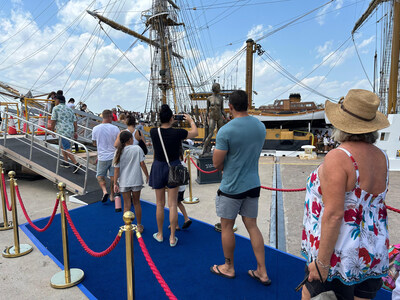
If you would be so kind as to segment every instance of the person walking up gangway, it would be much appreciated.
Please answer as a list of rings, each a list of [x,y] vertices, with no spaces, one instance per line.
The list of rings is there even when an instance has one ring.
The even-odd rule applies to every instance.
[[[97,147],[97,153],[98,157],[97,164],[97,172],[96,174],[99,185],[102,190],[103,194],[102,198],[102,202],[106,202],[110,196],[110,201],[114,201],[114,189],[113,185],[114,181],[114,171],[113,162],[114,154],[115,150],[114,143],[120,131],[118,127],[112,124],[112,112],[109,110],[105,110],[102,112],[102,116],[103,120],[102,123],[94,127],[92,133],[93,145]],[[106,181],[107,171],[110,178],[110,194],[108,193],[106,185]]]
[[[55,101],[55,105],[56,105],[53,109],[51,117],[51,123],[50,130],[54,131],[54,128],[58,134],[62,135],[71,139],[77,139],[77,120],[75,115],[71,108],[65,105],[65,97],[61,95],[56,95]],[[71,142],[65,138],[61,138],[62,153],[64,158],[64,161],[60,163],[60,166],[66,168],[70,168],[69,158],[75,166],[73,172],[74,174],[78,172],[81,166],[76,160],[74,155],[71,150]]]

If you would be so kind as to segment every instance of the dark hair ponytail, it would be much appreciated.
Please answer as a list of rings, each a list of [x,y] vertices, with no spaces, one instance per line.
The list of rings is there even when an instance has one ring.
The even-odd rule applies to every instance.
[[[114,160],[114,164],[118,164],[120,162],[120,158],[122,153],[122,151],[126,145],[126,144],[133,136],[131,132],[126,130],[125,130],[121,132],[119,137],[120,141],[120,143],[117,149]]]

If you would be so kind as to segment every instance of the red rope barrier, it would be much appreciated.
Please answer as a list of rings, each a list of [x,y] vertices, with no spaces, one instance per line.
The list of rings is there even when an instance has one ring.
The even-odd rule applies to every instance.
[[[209,174],[214,173],[219,171],[216,169],[212,171],[205,171],[199,168],[192,158],[191,156],[190,159],[191,161],[197,169],[201,172],[207,174]]]
[[[386,205],[386,208],[390,210],[395,212],[400,213],[400,209],[397,209],[390,206]]]
[[[105,250],[101,252],[96,252],[91,250],[84,241],[78,232],[74,224],[73,223],[71,218],[67,207],[65,201],[62,201],[62,205],[64,209],[65,215],[70,226],[73,232],[83,248],[86,252],[92,256],[97,257],[102,257],[110,253],[116,246],[119,242],[121,238],[117,233],[117,235],[112,244]]]
[[[8,197],[7,192],[5,178],[3,171],[2,174],[2,183],[4,192],[5,200],[7,208],[8,211],[12,211],[12,208],[8,201]]]
[[[16,184],[15,189],[20,205],[25,216],[25,217],[32,228],[33,227],[36,231],[41,232],[43,232],[48,229],[52,222],[56,213],[59,203],[59,199],[57,199],[51,216],[48,222],[45,227],[41,228],[37,227],[31,220],[26,211],[25,207],[21,198],[18,185],[17,186]]]
[[[285,189],[273,188],[269,187],[261,186],[261,188],[274,191],[287,192],[294,192],[305,191],[306,189],[307,188],[291,189]]]
[[[176,296],[174,295],[163,278],[162,277],[159,271],[155,265],[149,254],[142,237],[139,237],[138,240],[139,244],[148,264],[154,275],[159,283],[163,289],[168,298],[172,300],[177,300]]]

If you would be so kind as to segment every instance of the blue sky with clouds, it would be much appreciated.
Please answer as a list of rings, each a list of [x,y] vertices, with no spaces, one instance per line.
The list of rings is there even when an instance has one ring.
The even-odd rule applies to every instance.
[[[372,89],[370,82],[373,78],[373,58],[376,48],[380,49],[381,29],[375,24],[382,14],[381,7],[354,36],[354,44],[351,38],[351,31],[355,23],[368,6],[370,0],[336,0],[332,1],[310,0],[206,0],[192,1],[176,1],[181,8],[188,31],[194,33],[193,37],[197,42],[193,47],[203,60],[211,75],[229,60],[245,45],[246,39],[252,38],[258,42],[269,56],[255,57],[254,82],[254,101],[256,106],[272,103],[276,99],[286,98],[292,92],[300,92],[304,100],[323,103],[326,98],[338,99],[352,88]],[[144,43],[137,43],[126,54],[135,67],[123,57],[106,77],[107,71],[121,58],[121,52],[99,28],[95,19],[86,13],[86,9],[95,10],[139,32],[143,31],[145,27],[141,17],[142,12],[151,7],[152,0],[69,0],[0,0],[0,80],[25,92],[32,88],[36,93],[64,89],[66,96],[85,101],[91,110],[96,112],[119,105],[129,110],[144,111],[149,82],[143,77],[150,77],[150,48]],[[244,88],[244,56],[240,56],[213,78],[228,88],[235,86]],[[115,43],[124,51],[131,45],[134,39],[103,25]],[[319,93],[315,94],[295,84],[276,71],[277,65],[272,65],[271,58],[288,73]],[[357,54],[356,48],[369,79],[365,74]],[[99,85],[99,79],[105,77]]]

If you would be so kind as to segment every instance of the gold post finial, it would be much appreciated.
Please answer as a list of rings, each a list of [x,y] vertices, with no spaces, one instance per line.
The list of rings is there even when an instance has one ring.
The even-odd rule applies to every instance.
[[[135,219],[135,216],[133,212],[132,211],[128,211],[123,214],[123,219],[125,223],[125,225],[131,225],[133,220]]]
[[[66,186],[66,184],[62,182],[58,183],[58,189],[61,191],[65,190]]]
[[[9,171],[8,174],[9,178],[14,178],[16,174],[15,171]]]

